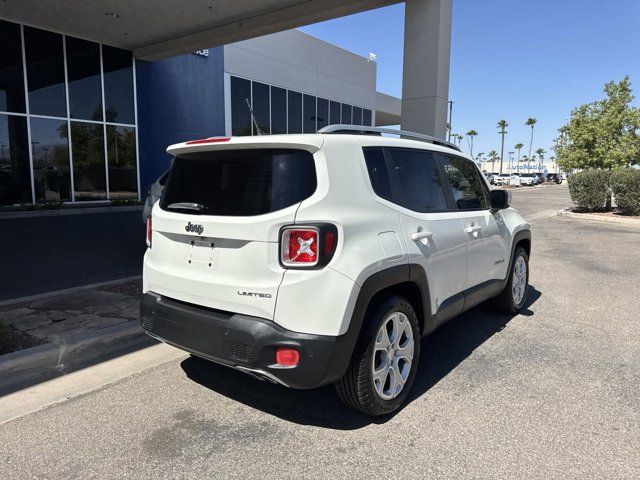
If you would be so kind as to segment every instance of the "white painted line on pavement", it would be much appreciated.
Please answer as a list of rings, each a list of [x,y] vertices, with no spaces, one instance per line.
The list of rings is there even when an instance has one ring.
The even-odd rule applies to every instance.
[[[7,422],[81,395],[91,392],[158,365],[186,356],[185,352],[165,344],[158,344],[147,348],[106,361],[96,365],[36,385],[0,398],[0,425]]]

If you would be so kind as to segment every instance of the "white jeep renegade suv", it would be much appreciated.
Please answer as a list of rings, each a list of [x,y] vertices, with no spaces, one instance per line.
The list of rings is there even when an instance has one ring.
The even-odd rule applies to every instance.
[[[166,150],[175,157],[161,200],[154,205],[147,229],[148,250],[145,254],[141,322],[148,334],[193,354],[293,388],[311,388],[334,383],[341,399],[348,405],[371,416],[392,412],[403,403],[413,383],[420,357],[420,340],[446,321],[492,297],[507,312],[518,312],[526,302],[531,237],[529,226],[510,205],[510,191],[491,190],[473,161],[451,144],[429,137],[402,131],[403,139],[380,136],[400,131],[337,125],[324,128],[317,134],[211,138],[173,145]]]

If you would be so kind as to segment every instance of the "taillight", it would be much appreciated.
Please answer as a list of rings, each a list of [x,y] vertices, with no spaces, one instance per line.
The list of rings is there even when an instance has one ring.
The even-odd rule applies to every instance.
[[[276,362],[279,366],[283,366],[292,367],[297,365],[299,361],[299,353],[297,350],[290,348],[277,348],[276,353]]]
[[[149,248],[151,248],[152,244],[152,220],[150,215],[147,219],[146,232],[146,243]]]
[[[230,140],[230,137],[210,137],[208,138],[193,140],[185,142],[187,146],[188,145],[206,144],[209,143],[217,143],[226,142]]]
[[[318,263],[319,241],[319,232],[317,228],[288,228],[283,231],[281,243],[282,244],[281,259],[283,264],[289,266],[313,266]]]
[[[325,266],[330,260],[335,250],[337,242],[337,229],[334,225],[328,224],[313,224],[302,226],[291,226],[285,227],[281,230],[280,245],[280,263],[286,268],[317,268]]]

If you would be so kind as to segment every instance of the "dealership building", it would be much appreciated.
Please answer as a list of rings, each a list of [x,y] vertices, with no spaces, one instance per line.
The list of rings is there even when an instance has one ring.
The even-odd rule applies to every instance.
[[[404,70],[403,100],[376,91],[376,60],[365,58],[291,28],[396,2],[351,2],[254,2],[255,11],[244,12],[244,19],[209,28],[196,23],[198,5],[210,12],[216,8],[206,2],[192,1],[182,14],[171,11],[172,2],[156,1],[158,20],[134,2],[123,12],[109,11],[109,1],[87,2],[73,1],[76,15],[66,15],[46,2],[2,2],[0,11],[0,207],[39,203],[61,202],[75,204],[144,198],[149,185],[169,166],[170,158],[164,151],[172,143],[215,135],[263,135],[283,133],[312,133],[329,124],[378,125],[402,125],[424,133],[443,134],[448,84],[451,0],[418,0],[405,4],[414,14],[405,21],[405,57],[420,45],[427,52]],[[170,33],[167,26],[183,22],[190,30]],[[277,12],[257,8],[263,3],[284,4]],[[411,25],[421,18],[433,28],[423,36],[423,25]],[[131,38],[145,34],[153,43]],[[165,30],[151,32],[156,22]],[[36,13],[38,4],[45,12]]]

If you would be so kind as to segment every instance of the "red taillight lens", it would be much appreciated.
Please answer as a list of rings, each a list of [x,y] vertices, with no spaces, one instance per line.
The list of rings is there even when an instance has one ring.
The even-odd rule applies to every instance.
[[[291,228],[283,230],[281,244],[281,260],[284,265],[289,266],[312,266],[318,264],[319,242],[319,232],[317,228]]]
[[[146,243],[149,248],[151,248],[152,244],[152,222],[151,217],[147,217],[146,236]]]
[[[336,233],[332,231],[326,231],[323,238],[324,242],[323,249],[324,254],[326,257],[330,256],[333,252],[335,244],[336,238]]]
[[[289,348],[277,348],[276,353],[276,363],[281,366],[296,366],[299,361],[299,353],[297,350]]]

